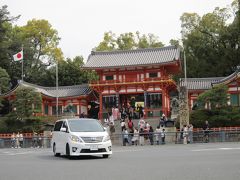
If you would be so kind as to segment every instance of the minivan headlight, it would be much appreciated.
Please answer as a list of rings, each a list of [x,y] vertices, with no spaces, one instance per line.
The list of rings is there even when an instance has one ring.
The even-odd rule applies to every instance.
[[[71,135],[71,140],[74,142],[82,142],[82,141],[79,137],[75,135]]]
[[[103,142],[109,141],[110,140],[110,136],[108,135],[106,135],[103,140]]]

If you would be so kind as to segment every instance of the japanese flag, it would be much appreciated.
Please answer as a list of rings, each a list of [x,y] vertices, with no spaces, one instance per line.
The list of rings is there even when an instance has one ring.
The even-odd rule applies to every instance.
[[[23,50],[17,53],[18,54],[13,55],[14,61],[19,61],[23,59]]]

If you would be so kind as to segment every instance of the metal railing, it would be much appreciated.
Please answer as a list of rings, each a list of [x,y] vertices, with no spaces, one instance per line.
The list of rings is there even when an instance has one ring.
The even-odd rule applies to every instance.
[[[0,138],[0,148],[50,148],[51,146],[51,137],[47,137],[42,136],[42,137],[38,138],[40,137],[34,138],[36,137],[25,137],[21,139],[22,138],[15,138],[13,139],[8,137],[4,137]]]
[[[240,142],[240,132],[239,130],[236,130],[232,131],[210,131],[206,134],[204,131],[200,131],[186,134],[186,138],[188,141],[188,143],[204,143],[208,142],[212,143],[217,142]],[[12,139],[9,137],[1,137],[0,140],[0,148],[51,148],[51,137],[47,137],[41,136],[40,138],[30,137],[24,137],[22,141],[19,141],[19,139]],[[139,145],[140,135],[142,134],[138,134],[136,142],[134,143],[132,141],[133,136],[134,138],[134,134],[129,133],[128,135],[116,133],[112,133],[110,136],[112,141],[112,144],[115,145],[120,146],[125,145],[124,140],[126,143],[126,145],[135,145],[135,144]],[[183,144],[184,142],[184,132],[178,131],[176,132],[166,132],[164,145],[165,144]],[[162,144],[162,139],[161,134],[157,133],[153,133],[151,134],[147,133],[143,133],[144,141],[143,145],[151,145],[151,137],[153,141],[152,140],[153,145]],[[157,143],[157,135],[159,140]],[[127,136],[127,140],[126,142],[126,138]]]

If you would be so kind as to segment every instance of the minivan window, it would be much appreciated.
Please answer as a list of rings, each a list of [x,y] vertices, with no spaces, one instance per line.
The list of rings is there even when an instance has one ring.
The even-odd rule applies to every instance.
[[[60,121],[56,122],[56,123],[54,127],[54,131],[60,131],[63,121]]]
[[[69,127],[72,132],[103,132],[104,130],[104,129],[100,123],[96,120],[69,120],[68,123]]]

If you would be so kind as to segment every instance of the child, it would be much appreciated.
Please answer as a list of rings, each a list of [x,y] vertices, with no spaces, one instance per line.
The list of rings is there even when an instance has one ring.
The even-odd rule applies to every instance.
[[[123,146],[126,146],[126,143],[129,143],[128,138],[128,132],[126,128],[123,130]]]
[[[165,135],[166,137],[165,129],[163,129],[161,133],[162,143],[163,144],[165,144]]]

